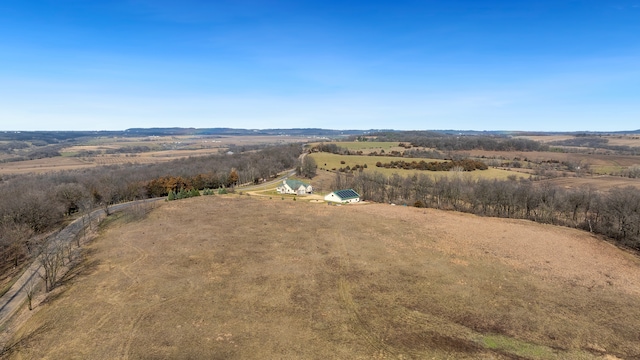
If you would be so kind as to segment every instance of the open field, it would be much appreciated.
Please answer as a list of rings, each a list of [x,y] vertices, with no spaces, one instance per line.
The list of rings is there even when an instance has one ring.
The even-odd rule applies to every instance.
[[[576,138],[572,135],[532,135],[530,136],[515,136],[515,138],[518,138],[527,139],[544,143],[567,140]]]
[[[597,136],[608,140],[608,145],[637,147],[640,147],[640,136],[636,134],[629,135],[603,135]],[[545,136],[515,136],[518,138],[523,138],[541,142],[546,143],[550,142],[567,140],[576,138],[575,136],[569,135],[547,135]]]
[[[389,169],[382,167],[376,167],[375,165],[378,161],[384,163],[401,160],[408,161],[419,161],[423,160],[428,162],[433,161],[439,162],[444,160],[416,158],[407,158],[376,156],[342,155],[327,153],[313,153],[309,155],[315,160],[319,169],[325,169],[329,170],[343,168],[347,166],[352,168],[356,165],[364,166],[366,163],[367,167],[364,171],[371,172],[377,172],[387,176],[397,173],[402,176],[410,176],[416,174],[423,174],[435,177],[442,176],[448,176],[452,174],[446,171],[442,172],[414,170],[394,169]],[[512,171],[490,168],[489,169],[480,171],[464,172],[462,176],[468,176],[475,179],[479,178],[496,179],[506,179],[512,175],[516,175],[520,177],[528,177],[528,174],[520,174]],[[342,160],[346,164],[341,164]]]
[[[78,169],[95,166],[92,162],[85,161],[79,158],[61,157],[56,157],[54,158],[50,158],[2,163],[0,163],[0,174],[13,174],[36,173]]]
[[[640,147],[640,136],[636,134],[634,135],[623,135],[609,136],[605,138],[609,140],[608,144],[612,145],[621,146]]]
[[[599,166],[614,165],[623,167],[627,167],[636,164],[640,164],[640,156],[622,155],[589,154],[575,153],[547,152],[523,152],[515,151],[509,152],[477,150],[462,152],[475,157],[485,156],[485,157],[511,160],[515,158],[526,159],[536,162],[540,162],[550,160],[580,162],[585,162],[593,166]]]
[[[181,156],[158,156],[154,157],[146,155],[133,156],[117,155],[104,155],[93,157],[84,158],[68,157],[61,156],[61,157],[46,158],[42,159],[0,163],[0,174],[13,174],[42,173],[56,171],[73,170],[98,166],[103,165],[113,165],[131,163],[157,163],[177,159],[189,155],[181,154]]]
[[[640,259],[584,232],[523,221],[476,217],[468,214],[377,204],[346,206],[329,206],[301,201],[217,195],[164,203],[141,222],[113,221],[87,249],[84,262],[44,304],[40,304],[12,340],[6,358],[175,359],[369,359],[373,358],[498,359],[603,359],[640,357]]]
[[[565,188],[580,188],[591,187],[603,191],[607,191],[615,187],[623,187],[632,186],[640,189],[640,179],[634,179],[621,177],[602,175],[603,176],[589,177],[561,177],[542,181],[541,183],[549,182],[554,185]]]
[[[520,152],[516,151],[510,152],[474,150],[470,151],[460,152],[475,157],[481,157],[494,158],[508,160],[512,160],[516,158],[523,159],[527,159],[534,162],[542,162],[550,160],[555,160],[561,162],[571,162],[577,164],[588,164],[593,171],[597,174],[604,174],[617,173],[631,166],[640,164],[640,156],[622,155],[591,154],[577,153],[543,152]]]
[[[397,151],[402,151],[406,149],[398,146],[399,142],[379,142],[375,141],[360,142],[354,141],[350,142],[346,141],[342,141],[338,142],[332,142],[341,148],[345,148],[354,151],[362,151],[365,155],[375,151],[379,153],[384,149],[384,152]],[[311,146],[316,145],[321,143],[312,143]],[[327,143],[332,143],[330,142],[324,142]]]
[[[203,156],[215,154],[225,151],[231,146],[245,146],[265,144],[282,144],[309,141],[307,137],[281,136],[218,136],[214,137],[174,136],[159,137],[155,136],[142,138],[114,138],[100,137],[87,140],[87,144],[74,145],[61,149],[62,156],[31,160],[0,163],[0,174],[44,173],[53,171],[70,170],[107,165],[114,165],[132,163],[138,164],[157,163],[193,156]],[[129,148],[135,146],[147,146],[152,151],[144,152],[107,154],[106,151]],[[100,152],[100,154],[91,156],[75,156],[84,152]]]

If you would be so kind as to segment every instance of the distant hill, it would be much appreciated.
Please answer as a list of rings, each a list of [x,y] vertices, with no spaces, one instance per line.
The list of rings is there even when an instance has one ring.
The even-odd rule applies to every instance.
[[[115,131],[8,131],[0,132],[0,141],[41,141],[51,144],[72,141],[78,139],[94,137],[128,137],[151,136],[183,136],[187,135],[198,136],[247,136],[251,135],[278,136],[313,136],[335,138],[339,137],[377,134],[402,133],[429,134],[433,136],[444,135],[484,136],[488,135],[497,136],[554,135],[588,135],[627,134],[640,134],[640,129],[627,131],[601,132],[580,131],[574,132],[546,132],[510,131],[444,130],[405,131],[388,129],[350,130],[340,130],[316,128],[295,128],[287,129],[283,128],[265,129],[213,128],[192,128],[170,127],[168,128],[133,128]]]
[[[297,136],[328,136],[332,137],[350,135],[360,135],[372,132],[374,130],[338,130],[314,128],[273,129],[247,129],[225,128],[132,128],[124,131],[125,134],[138,136],[143,135],[147,136],[188,135],[231,135],[235,136],[250,135],[274,135]]]

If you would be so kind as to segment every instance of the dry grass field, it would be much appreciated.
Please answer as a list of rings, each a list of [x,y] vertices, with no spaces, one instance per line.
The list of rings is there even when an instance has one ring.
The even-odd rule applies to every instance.
[[[640,179],[636,179],[613,176],[601,175],[603,176],[589,177],[561,177],[542,181],[541,183],[549,182],[551,184],[565,188],[582,188],[591,187],[601,191],[608,191],[615,187],[623,187],[632,186],[640,189]]]
[[[588,154],[574,153],[546,152],[520,152],[516,151],[508,152],[477,150],[464,152],[475,157],[484,156],[489,158],[493,157],[501,159],[511,160],[515,158],[526,159],[536,162],[551,160],[564,161],[569,161],[578,163],[582,161],[588,163],[592,166],[603,166],[612,165],[626,167],[636,164],[640,164],[640,156],[622,155]]]
[[[125,218],[112,221],[86,250],[84,262],[45,303],[39,304],[30,319],[20,327],[9,345],[8,359],[370,359],[597,359],[636,358],[640,356],[640,259],[584,232],[523,221],[476,217],[468,214],[377,204],[334,206],[309,202],[251,197],[217,195],[163,203],[144,220],[128,223]]]
[[[333,142],[339,147],[348,149],[354,151],[362,151],[362,153],[366,155],[370,153],[375,152],[380,153],[383,149],[385,153],[386,152],[397,151],[402,151],[406,149],[398,146],[400,142],[387,142],[369,141],[365,142],[351,141],[340,141],[338,142]],[[310,146],[317,145],[321,143],[311,143]],[[331,142],[323,142],[326,143],[333,143]]]
[[[626,134],[622,135],[611,135],[599,136],[602,138],[607,139],[609,145],[621,146],[640,147],[640,136],[636,134]],[[539,136],[517,136],[517,138],[524,138],[545,143],[557,141],[567,140],[576,138],[575,136],[569,135],[543,135]]]
[[[523,159],[527,159],[534,162],[542,162],[552,160],[563,162],[570,162],[576,164],[588,164],[591,170],[596,174],[605,174],[618,173],[633,165],[640,165],[640,156],[622,155],[595,154],[573,153],[545,152],[507,152],[475,150],[462,153],[476,157],[484,156],[488,158],[495,158],[499,159],[512,160],[516,158]]]

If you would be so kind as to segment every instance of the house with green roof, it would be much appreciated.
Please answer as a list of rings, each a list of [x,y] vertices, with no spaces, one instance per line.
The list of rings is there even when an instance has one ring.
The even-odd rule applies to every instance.
[[[325,196],[324,200],[329,202],[344,203],[355,203],[360,202],[360,196],[355,190],[351,189],[345,189],[341,190],[337,190]]]
[[[287,180],[283,180],[282,184],[275,189],[280,194],[288,194],[301,195],[312,194],[313,190],[312,186],[299,180],[285,179]]]

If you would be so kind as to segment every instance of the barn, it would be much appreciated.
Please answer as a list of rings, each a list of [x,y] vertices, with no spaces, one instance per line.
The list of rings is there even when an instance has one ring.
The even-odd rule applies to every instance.
[[[360,196],[355,190],[351,189],[345,189],[341,190],[337,190],[325,196],[324,200],[329,202],[344,203],[355,203],[360,202]]]

